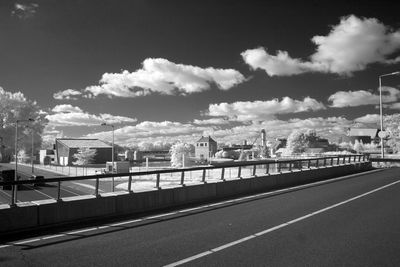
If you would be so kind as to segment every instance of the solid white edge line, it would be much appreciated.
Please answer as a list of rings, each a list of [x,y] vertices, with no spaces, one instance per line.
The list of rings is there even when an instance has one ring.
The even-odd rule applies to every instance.
[[[195,255],[164,266],[167,267],[171,267],[178,266],[183,264],[194,260],[217,252],[236,245],[245,242],[249,240],[272,232],[295,223],[306,219],[322,213],[337,207],[348,203],[379,191],[396,184],[400,183],[400,180],[388,184],[362,194],[346,200],[327,207],[305,215],[287,222],[265,230],[231,242],[223,245]]]
[[[228,201],[230,202],[224,201],[200,206],[192,209],[197,209],[208,208],[225,204],[230,203],[239,202],[242,200],[258,198],[259,197],[271,195],[271,196],[282,193],[295,191],[300,189],[312,187],[321,184],[325,184],[337,181],[349,179],[349,178],[360,175],[360,172],[355,174],[348,175],[341,177],[320,181],[308,184],[281,189],[269,192],[261,193],[254,195],[239,198]],[[79,233],[92,231],[99,230],[99,227],[93,227],[93,228],[58,234],[56,234],[46,239],[56,238],[56,237],[74,234]],[[112,227],[130,224],[130,223],[134,223],[148,220],[150,217],[154,218],[155,216],[147,217],[137,219],[108,225],[106,226]],[[156,214],[157,218],[164,217],[168,216],[172,214],[177,214],[185,210],[179,210],[172,213],[166,213],[158,215]],[[377,170],[373,170],[362,173],[363,174],[367,174],[376,172],[383,171],[379,169]],[[2,248],[11,246],[17,243],[11,243],[0,246],[0,250]],[[42,240],[45,238],[41,238],[38,240]]]

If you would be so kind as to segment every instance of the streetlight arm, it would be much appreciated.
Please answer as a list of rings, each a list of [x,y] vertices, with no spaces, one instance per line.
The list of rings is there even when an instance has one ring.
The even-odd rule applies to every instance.
[[[394,72],[386,74],[380,75],[379,77],[389,76],[394,75],[400,75],[400,71],[395,71],[397,72]]]

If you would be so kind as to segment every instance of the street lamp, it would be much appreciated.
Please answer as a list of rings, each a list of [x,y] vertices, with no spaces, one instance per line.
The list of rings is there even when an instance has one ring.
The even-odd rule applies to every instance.
[[[384,158],[384,139],[385,137],[383,131],[383,121],[382,102],[382,85],[381,78],[385,76],[398,75],[400,74],[400,71],[396,71],[391,73],[385,74],[379,76],[379,84],[380,102],[380,129],[382,134],[380,135],[381,141],[381,157]]]
[[[112,173],[114,173],[114,125],[105,123],[102,123],[101,126],[108,126],[112,128]],[[112,177],[112,192],[114,192],[114,177]]]
[[[17,176],[18,168],[18,127],[18,123],[21,122],[33,122],[34,120],[35,119],[30,118],[26,120],[16,120],[15,127],[15,164],[14,181],[17,181],[18,179],[18,174]],[[12,187],[12,198],[11,205],[14,206],[17,201],[17,187],[18,186],[14,185]]]
[[[31,172],[33,176],[34,173],[34,157],[33,159],[34,155],[34,130],[32,126],[31,128],[31,141],[32,145],[31,156]]]

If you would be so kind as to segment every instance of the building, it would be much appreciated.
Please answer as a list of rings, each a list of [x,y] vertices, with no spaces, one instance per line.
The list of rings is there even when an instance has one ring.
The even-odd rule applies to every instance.
[[[375,128],[350,128],[349,133],[350,141],[353,145],[354,144],[356,140],[365,144],[375,143],[379,143],[380,141],[380,137],[379,139],[378,134],[380,130]]]
[[[217,142],[210,137],[211,136],[205,137],[203,136],[196,142],[195,147],[195,157],[198,159],[203,160],[207,160],[213,157],[217,151]]]
[[[104,164],[108,161],[112,161],[112,146],[104,142],[97,139],[81,139],[65,138],[56,139],[55,146],[55,163],[61,165],[72,165],[72,162],[76,160],[73,157],[74,154],[78,153],[78,149],[84,148],[96,149],[96,154],[92,163],[93,164]]]
[[[39,158],[40,164],[48,165],[56,163],[55,162],[55,151],[52,149],[43,149],[45,150],[40,150],[39,154]]]

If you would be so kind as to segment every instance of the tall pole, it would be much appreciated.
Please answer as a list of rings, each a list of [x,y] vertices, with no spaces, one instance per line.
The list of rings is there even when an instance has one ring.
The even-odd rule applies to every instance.
[[[33,126],[31,129],[32,148],[31,155],[31,160],[32,169],[31,171],[33,175],[34,172],[34,159],[33,161],[34,153],[34,135]]]
[[[112,129],[112,172],[114,175],[114,125],[111,125]],[[114,182],[114,177],[112,177],[112,192],[114,192],[115,185]]]
[[[379,76],[379,84],[380,102],[380,127],[381,133],[383,133],[383,115],[382,98],[382,94],[381,77],[383,76]],[[381,135],[380,139],[381,151],[381,158],[384,158],[384,144],[383,135]]]
[[[18,121],[17,119],[15,126],[15,168],[14,177],[14,181],[17,181],[17,174],[18,162],[17,164],[18,158],[17,154],[18,150],[17,148],[18,138]],[[11,206],[15,206],[17,199],[17,194],[16,185],[13,185],[12,188],[12,197]]]
[[[380,137],[381,139],[381,157],[384,158],[384,139],[386,135],[387,134],[383,134],[383,114],[382,107],[383,109],[382,100],[382,85],[381,78],[385,76],[398,75],[400,75],[400,71],[396,71],[391,73],[385,74],[379,76],[379,83],[380,101],[380,127],[381,133],[382,133]]]

